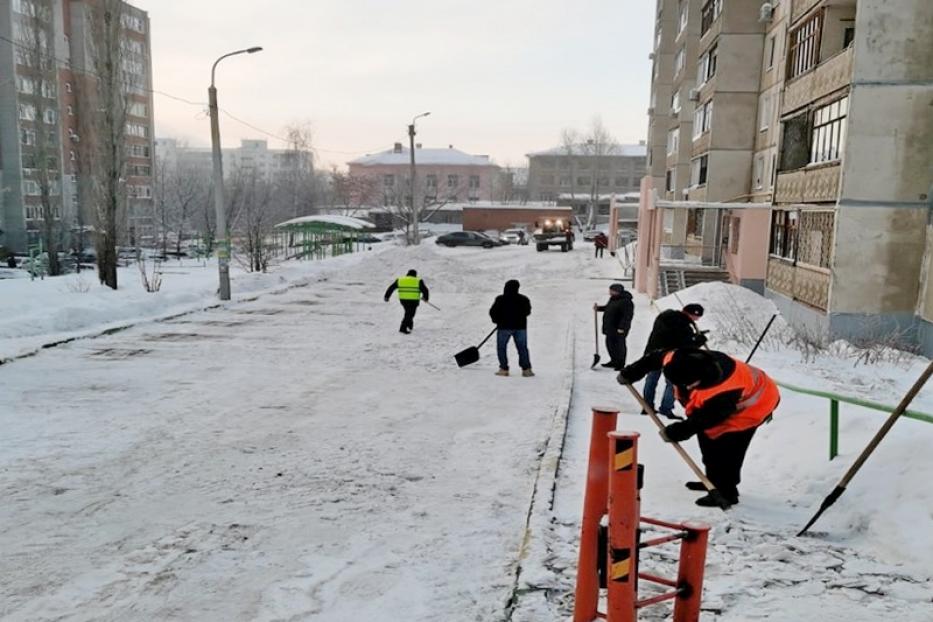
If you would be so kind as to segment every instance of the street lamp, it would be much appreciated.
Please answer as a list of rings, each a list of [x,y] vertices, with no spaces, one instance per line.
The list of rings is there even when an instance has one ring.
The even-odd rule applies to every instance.
[[[213,158],[213,177],[217,235],[215,241],[217,252],[220,284],[219,289],[221,300],[231,300],[229,271],[229,263],[230,251],[225,214],[222,158],[217,97],[217,91],[215,85],[215,73],[218,64],[226,58],[241,54],[251,54],[262,51],[263,47],[253,47],[226,54],[220,57],[214,62],[211,72],[211,83],[209,89],[209,104]]]
[[[425,112],[412,118],[412,123],[408,126],[408,130],[410,141],[410,180],[411,202],[411,211],[412,217],[409,222],[409,226],[414,219],[414,233],[410,233],[410,241],[416,244],[420,242],[420,233],[419,229],[420,219],[420,211],[417,206],[416,191],[415,137],[416,133],[415,128],[416,119],[430,115],[430,112]]]

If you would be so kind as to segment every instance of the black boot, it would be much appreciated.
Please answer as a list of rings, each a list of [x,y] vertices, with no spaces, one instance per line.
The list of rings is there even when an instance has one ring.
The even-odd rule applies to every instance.
[[[719,499],[714,498],[712,495],[708,494],[695,501],[696,505],[704,507],[720,507]],[[723,498],[729,506],[738,504],[738,495],[721,494]]]
[[[702,482],[698,481],[689,481],[685,483],[686,488],[693,491],[697,491],[704,492],[707,490],[705,486]]]

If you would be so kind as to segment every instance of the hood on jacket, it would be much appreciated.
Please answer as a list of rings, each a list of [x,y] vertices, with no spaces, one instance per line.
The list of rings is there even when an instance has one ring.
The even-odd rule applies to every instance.
[[[506,282],[504,288],[503,293],[507,295],[514,295],[519,292],[520,284],[518,280],[513,279]]]
[[[688,386],[699,381],[701,386],[713,386],[723,380],[724,371],[718,362],[714,352],[689,348],[676,350],[671,359],[663,368],[664,376],[673,384],[679,386]]]

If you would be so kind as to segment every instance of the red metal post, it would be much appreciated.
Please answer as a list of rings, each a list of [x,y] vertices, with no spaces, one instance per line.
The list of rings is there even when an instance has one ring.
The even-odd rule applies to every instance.
[[[587,481],[585,492],[574,608],[573,622],[592,622],[597,619],[599,592],[598,563],[599,551],[598,543],[600,522],[607,510],[609,479],[608,467],[609,461],[608,446],[606,440],[609,433],[615,430],[619,410],[594,406],[591,433]]]
[[[708,537],[710,526],[702,523],[688,522],[682,526],[689,533],[681,542],[680,560],[678,574],[678,583],[679,593],[675,601],[673,622],[695,622],[699,621]]]
[[[638,577],[638,535],[640,507],[638,481],[637,442],[640,434],[634,432],[609,433],[609,524],[608,577],[607,622],[634,622],[636,618],[636,608]]]

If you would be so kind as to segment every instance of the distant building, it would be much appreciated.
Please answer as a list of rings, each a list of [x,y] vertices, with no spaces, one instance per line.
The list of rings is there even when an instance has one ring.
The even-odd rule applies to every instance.
[[[489,201],[493,199],[500,169],[487,155],[472,155],[453,148],[423,148],[417,144],[415,152],[417,183],[417,191],[424,205],[451,202]],[[409,205],[411,201],[410,178],[410,150],[403,147],[401,143],[396,143],[393,149],[355,159],[348,163],[350,177],[369,180],[368,184],[359,186],[365,189],[366,196],[357,197],[357,203],[364,205]]]
[[[259,177],[272,181],[300,169],[304,173],[313,173],[313,154],[309,151],[297,151],[286,149],[269,149],[267,140],[262,139],[244,139],[238,147],[222,149],[225,179],[238,174],[255,174]],[[208,177],[212,175],[213,167],[212,149],[208,147],[189,147],[179,144],[176,139],[161,138],[156,140],[156,155],[161,162],[170,167],[178,166],[185,169],[201,171]]]
[[[638,192],[640,181],[646,171],[647,145],[643,142],[636,145],[608,145],[596,148],[586,143],[569,146],[563,146],[528,154],[529,161],[528,178],[528,198],[534,201],[551,201],[574,207],[576,215],[583,216],[594,198],[599,201],[601,222],[608,218],[610,196]]]
[[[60,247],[66,251],[72,242],[67,234],[79,224],[93,225],[93,209],[82,170],[82,145],[90,144],[94,125],[83,112],[77,95],[80,88],[94,88],[89,76],[94,72],[89,54],[93,35],[89,17],[91,0],[0,0],[0,46],[0,232],[0,245],[24,254],[29,246],[37,243],[43,219],[38,178],[40,166],[45,167],[53,181],[51,191],[54,219],[60,222]],[[127,92],[126,155],[127,231],[130,238],[151,233],[152,191],[153,112],[150,25],[147,13],[130,5],[123,4],[121,61]],[[34,44],[39,31],[46,58],[36,68]],[[44,151],[45,162],[39,162],[38,151]]]
[[[572,209],[568,207],[563,207],[542,203],[510,204],[489,203],[480,203],[462,206],[462,222],[463,230],[482,231],[496,230],[501,232],[507,229],[518,228],[531,231],[548,219],[554,220],[563,219],[569,221],[572,217]]]

